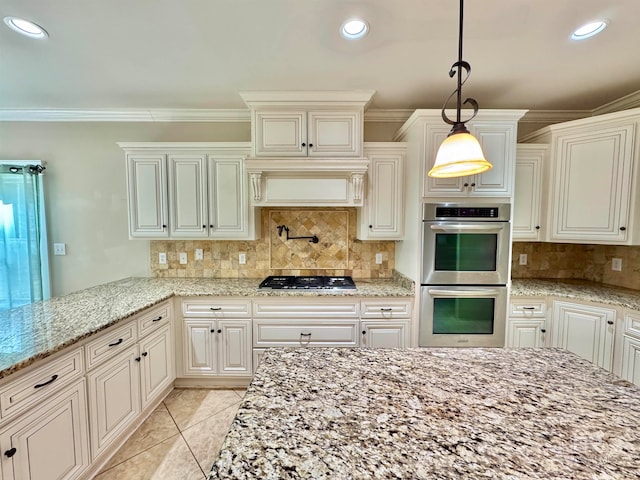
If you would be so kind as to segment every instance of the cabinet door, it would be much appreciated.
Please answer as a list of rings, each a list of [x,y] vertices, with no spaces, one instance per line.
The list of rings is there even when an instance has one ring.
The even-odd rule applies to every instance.
[[[168,387],[175,380],[174,369],[173,346],[173,339],[171,325],[167,324],[159,330],[145,338],[139,344],[140,352],[141,378],[141,400],[143,409]]]
[[[78,478],[89,464],[89,445],[86,406],[85,381],[83,379],[66,388],[11,424],[0,433],[0,447],[2,451],[1,470],[3,480],[68,480]]]
[[[92,459],[96,458],[113,440],[137,418],[140,412],[140,387],[138,358],[138,349],[137,345],[88,373],[88,383]]]
[[[168,156],[169,166],[169,194],[170,216],[170,236],[175,237],[183,237],[187,238],[206,237],[208,233],[207,201],[206,203],[207,187],[206,162],[205,155],[191,154],[174,154]]]
[[[517,152],[513,212],[513,240],[520,240],[537,241],[541,240],[541,223],[540,219],[541,209],[542,169],[546,146],[537,146],[519,145]]]
[[[546,330],[544,327],[545,323],[544,320],[519,320],[509,319],[508,323],[507,340],[507,346],[513,348],[537,348],[545,346],[545,336]]]
[[[552,207],[552,222],[551,239],[558,241],[574,241],[588,243],[624,243],[628,237],[629,205],[633,156],[634,124],[623,127],[560,135],[554,141],[554,185]]]
[[[447,137],[451,130],[450,126],[441,124],[435,125],[425,124],[425,132],[426,146],[424,150],[424,168],[422,173],[424,180],[423,197],[462,196],[466,196],[466,188],[463,183],[468,183],[468,177],[442,178],[429,177],[427,173],[434,165],[437,153],[441,144]]]
[[[370,160],[370,164],[368,176],[368,187],[362,219],[362,223],[358,237],[360,239],[398,240],[403,238],[404,214],[404,154],[400,152],[378,152],[366,151],[367,155]]]
[[[208,222],[211,228],[209,235],[213,238],[237,238],[246,232],[247,226],[246,216],[247,208],[247,194],[245,190],[245,181],[243,175],[243,169],[242,158],[215,156],[210,155],[208,160],[209,212],[209,218]]]
[[[615,310],[584,305],[575,304],[564,302],[554,302],[553,317],[553,346],[563,348],[576,354],[609,371],[612,369],[612,364],[615,321],[616,314]]]
[[[221,375],[245,375],[250,376],[252,373],[252,346],[250,332],[251,324],[251,320],[218,320],[218,328],[222,332],[217,337],[219,343],[218,348],[218,373]]]
[[[625,335],[623,339],[622,370],[621,374],[624,379],[629,381],[640,387],[640,339],[633,338]]]
[[[495,124],[474,123],[471,129],[472,133],[478,140],[482,147],[485,157],[494,166],[489,171],[469,178],[471,188],[470,192],[475,196],[512,196],[515,171],[515,164],[516,128],[515,123]]]
[[[168,224],[166,181],[166,163],[165,156],[161,154],[128,154],[127,159],[127,170],[129,221],[129,231],[131,237],[153,238],[164,238],[168,236],[167,224]]]
[[[318,157],[347,156],[362,156],[362,114],[358,111],[308,111],[308,155]]]
[[[256,111],[254,121],[254,147],[256,156],[307,156],[307,112],[302,110],[283,110],[281,111]]]
[[[362,329],[361,334],[361,346],[375,348],[405,348],[408,342],[408,332],[409,326],[408,322],[395,322],[391,323],[377,322],[361,322]]]
[[[183,355],[184,375],[196,375],[201,376],[216,375],[217,371],[216,352],[216,336],[219,335],[216,329],[215,321],[200,320],[192,319],[185,319],[183,323],[183,337],[184,341],[183,350]]]

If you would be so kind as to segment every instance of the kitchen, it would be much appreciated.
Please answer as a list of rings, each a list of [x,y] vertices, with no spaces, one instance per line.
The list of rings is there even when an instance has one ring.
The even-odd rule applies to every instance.
[[[116,143],[155,142],[248,142],[252,138],[249,109],[239,109],[215,112],[216,120],[205,122],[196,121],[199,112],[166,112],[164,118],[177,118],[182,113],[183,122],[133,122],[133,118],[151,118],[142,111],[111,111],[75,112],[86,120],[77,122],[49,121],[56,116],[54,112],[24,112],[42,116],[35,122],[15,121],[19,113],[9,111],[14,121],[3,122],[0,128],[4,158],[41,158],[48,161],[47,185],[50,237],[52,242],[67,242],[69,255],[52,257],[52,282],[55,296],[127,277],[167,276],[189,271],[217,277],[248,277],[262,280],[271,270],[268,262],[282,258],[271,258],[266,247],[277,239],[277,229],[264,229],[260,240],[227,241],[221,240],[128,240],[126,175],[123,150]],[[561,244],[531,241],[521,244],[515,242],[512,271],[520,271],[520,277],[550,277],[581,278],[614,285],[638,288],[633,265],[635,257],[634,247],[613,243]],[[329,274],[344,275],[346,270],[356,278],[389,279],[395,270],[419,283],[418,268],[415,261],[420,235],[416,233],[421,226],[418,201],[405,203],[404,216],[416,220],[404,222],[404,240],[357,241],[357,230],[363,223],[358,216],[362,207],[347,205],[353,251],[348,249],[348,268],[337,267]],[[582,108],[583,112],[547,113],[549,120],[537,123],[524,119],[518,123],[518,136],[522,138],[548,124],[559,124],[586,115],[585,110],[595,110],[598,115],[611,112],[621,105],[634,106],[632,96],[608,107],[603,105],[636,90],[628,89],[624,93],[601,100],[589,99],[589,105],[566,105],[565,109]],[[364,113],[364,142],[389,143],[413,112],[390,112],[385,123],[375,118],[381,114],[370,107]],[[422,174],[405,175],[407,183],[404,189],[406,198],[422,199]],[[510,316],[510,320],[530,322],[518,332],[535,332],[531,338],[544,328],[538,318]],[[409,172],[424,172],[422,166],[410,163],[420,159],[407,151],[405,169]],[[416,113],[415,122],[429,124],[430,116],[439,117],[439,110]],[[622,258],[623,273],[611,271],[608,258]],[[263,225],[278,207],[260,207]],[[433,100],[433,109],[440,106],[450,85],[445,83],[442,94]],[[519,265],[520,253],[527,254],[530,267]],[[160,253],[167,253],[168,263],[166,268],[158,261]],[[307,235],[296,231],[297,224],[283,222],[290,227],[293,235]],[[181,266],[178,255],[187,252],[188,264]],[[202,249],[202,263],[195,259],[197,249]],[[489,104],[480,110],[479,117],[494,106]],[[240,253],[246,253],[246,264],[240,264]],[[473,93],[484,106],[483,95]],[[382,254],[382,263],[376,263],[376,254]],[[161,111],[154,111],[155,118],[163,118]],[[73,115],[70,111],[59,111],[58,115]],[[633,309],[633,305],[622,303],[620,307]],[[546,262],[547,257],[556,259],[556,264]],[[449,52],[443,68],[450,65]],[[621,322],[626,312],[621,312],[617,322]],[[613,363],[619,362],[622,369],[622,359],[614,358]],[[407,135],[413,134],[407,123]],[[515,192],[512,185],[507,197]],[[515,107],[531,107],[521,103]]]

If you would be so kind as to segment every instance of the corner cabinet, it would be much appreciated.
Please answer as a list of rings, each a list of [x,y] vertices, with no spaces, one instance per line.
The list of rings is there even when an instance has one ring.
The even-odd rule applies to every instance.
[[[249,144],[216,143],[206,144],[199,143],[157,144],[120,143],[126,153],[128,177],[130,232],[131,238],[160,238],[183,239],[204,238],[238,240],[250,240],[259,236],[259,224],[254,209],[249,206],[248,182],[243,162],[250,151]]]
[[[517,144],[515,183],[513,206],[513,232],[512,237],[514,241],[541,241],[546,228],[542,221],[543,207],[542,203],[543,187],[543,168],[548,149],[548,145],[528,144]]]
[[[366,195],[357,230],[357,238],[361,240],[399,240],[403,238],[404,228],[404,208],[405,160],[406,144],[389,142],[387,143],[365,143],[365,155],[370,161],[367,177]]]

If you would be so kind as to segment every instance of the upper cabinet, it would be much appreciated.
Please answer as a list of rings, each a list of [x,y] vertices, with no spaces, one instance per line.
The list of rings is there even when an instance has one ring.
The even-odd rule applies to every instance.
[[[513,203],[513,232],[512,237],[514,241],[541,241],[546,228],[542,221],[543,173],[544,161],[548,151],[548,146],[543,144],[519,144],[517,147],[516,162],[515,185]]]
[[[363,125],[364,111],[373,96],[374,91],[274,92],[241,92],[241,96],[251,111],[252,129],[253,157],[361,157],[363,150]]]
[[[397,140],[407,140],[417,138],[422,144],[420,149],[421,161],[421,172],[424,172],[421,184],[421,194],[423,198],[434,198],[511,197],[513,193],[516,151],[517,123],[526,110],[480,110],[478,115],[466,126],[479,141],[486,157],[493,165],[492,169],[482,174],[455,178],[428,178],[427,173],[433,166],[440,145],[450,132],[451,127],[443,122],[440,110],[417,110],[407,121],[396,135]],[[416,127],[420,133],[415,133]]]
[[[640,227],[638,201],[638,173],[640,108],[553,125],[527,136],[525,141],[542,142],[550,144],[549,163],[549,206],[547,211],[548,225],[546,240],[554,242],[608,244],[637,244],[640,240],[638,233]]]
[[[166,238],[179,239],[202,238],[237,240],[255,239],[259,233],[257,215],[254,208],[249,208],[248,181],[243,161],[249,152],[249,144],[217,143],[204,144],[200,143],[166,144],[144,143],[121,143],[121,147],[126,151],[129,193],[130,234],[131,238]]]

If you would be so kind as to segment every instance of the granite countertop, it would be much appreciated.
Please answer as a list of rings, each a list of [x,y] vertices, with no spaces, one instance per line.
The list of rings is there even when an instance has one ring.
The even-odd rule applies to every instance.
[[[640,451],[640,390],[569,352],[552,349],[313,349],[269,349],[265,354],[235,418],[210,475],[210,479],[455,479],[637,479]]]
[[[356,279],[357,290],[330,292],[312,292],[258,290],[259,279],[220,279],[186,278],[167,279],[153,278],[128,278],[122,280],[101,285],[63,296],[6,311],[0,313],[0,379],[43,358],[56,352],[164,300],[174,296],[213,296],[254,297],[277,296],[313,296],[408,297],[414,295],[414,290],[396,280],[368,280]]]
[[[577,300],[594,302],[613,306],[624,307],[640,311],[640,291],[626,288],[612,286],[584,280],[560,279],[512,279],[510,293],[511,297],[528,296],[550,296]]]

